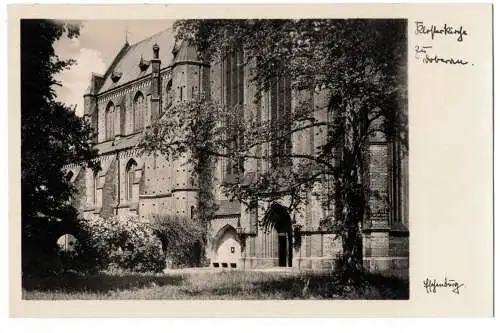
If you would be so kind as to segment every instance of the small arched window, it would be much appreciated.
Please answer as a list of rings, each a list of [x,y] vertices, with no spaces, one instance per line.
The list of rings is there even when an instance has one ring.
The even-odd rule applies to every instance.
[[[113,103],[114,102],[109,102],[106,108],[105,117],[105,139],[108,140],[112,139],[114,136],[114,115],[115,107]]]
[[[66,175],[65,179],[66,179],[67,182],[70,182],[73,176],[74,175],[72,171],[69,171]]]
[[[128,162],[126,169],[126,182],[125,186],[126,194],[126,199],[129,201],[133,200],[133,187],[135,179],[135,172],[137,167],[137,163],[133,160],[132,160]]]
[[[194,219],[195,215],[195,208],[196,207],[192,206],[190,208],[190,218],[193,219]]]
[[[134,98],[133,119],[133,126],[134,132],[141,130],[144,126],[144,116],[145,102],[143,94],[139,91]]]

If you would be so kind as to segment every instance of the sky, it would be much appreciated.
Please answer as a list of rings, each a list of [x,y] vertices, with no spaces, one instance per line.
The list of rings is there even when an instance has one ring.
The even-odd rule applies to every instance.
[[[171,28],[173,21],[167,20],[92,20],[83,22],[78,38],[69,39],[65,36],[54,43],[55,53],[62,59],[73,59],[77,62],[69,69],[57,74],[56,79],[61,82],[62,87],[55,87],[58,100],[70,106],[76,106],[77,115],[83,115],[83,95],[89,84],[92,72],[100,74],[104,73],[126,41],[126,37],[131,45],[164,29]]]

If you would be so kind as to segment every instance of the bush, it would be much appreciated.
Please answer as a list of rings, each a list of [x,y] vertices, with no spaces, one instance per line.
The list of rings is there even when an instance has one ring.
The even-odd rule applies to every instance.
[[[151,222],[152,226],[156,231],[163,244],[163,250],[174,268],[199,266],[203,264],[204,243],[205,229],[203,225],[195,220],[183,217],[165,215],[151,216]]]
[[[114,216],[108,219],[104,219],[99,217],[82,221],[79,247],[77,250],[77,257],[86,262],[87,267],[101,269],[113,269],[126,270],[138,272],[159,272],[163,270],[165,266],[165,254],[162,248],[162,244],[159,238],[151,227],[148,221],[139,219],[137,215],[128,215],[124,216]]]

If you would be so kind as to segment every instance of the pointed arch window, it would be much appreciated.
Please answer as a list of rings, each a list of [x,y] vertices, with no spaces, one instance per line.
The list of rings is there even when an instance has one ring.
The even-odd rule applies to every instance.
[[[125,186],[126,194],[126,199],[129,201],[134,200],[133,189],[135,178],[135,172],[137,168],[137,164],[134,160],[130,160],[127,165],[126,170],[126,182]]]
[[[72,171],[70,171],[66,174],[65,178],[67,182],[70,182],[73,177],[73,175],[74,175]]]
[[[114,117],[115,107],[113,103],[114,102],[109,102],[106,108],[105,117],[105,139],[108,140],[113,139],[114,135]]]
[[[94,171],[91,185],[92,187],[90,192],[92,197],[91,203],[95,206],[97,203],[97,191],[98,187],[99,175],[98,171]]]
[[[172,79],[170,79],[167,84],[166,87],[166,108],[170,107],[172,103],[174,98],[173,94],[172,85]]]
[[[244,54],[243,49],[238,49],[238,50],[226,56],[223,63],[224,79],[223,78],[225,103],[227,107],[237,113],[239,115],[227,121],[229,128],[234,129],[238,127],[228,122],[239,121],[243,118],[244,92],[244,85],[245,81],[244,76]],[[243,159],[234,159],[228,158],[226,165],[226,175],[230,177],[236,175],[238,175],[243,172]],[[240,134],[232,130],[229,133],[229,143],[228,152],[232,156],[232,152],[237,150],[237,148],[243,139]]]
[[[135,96],[134,100],[133,115],[133,126],[134,132],[136,132],[144,128],[144,118],[145,100],[143,94],[139,91]]]

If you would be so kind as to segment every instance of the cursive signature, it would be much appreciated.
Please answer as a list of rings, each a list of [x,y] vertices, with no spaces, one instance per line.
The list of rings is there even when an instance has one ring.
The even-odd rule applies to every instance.
[[[434,40],[435,35],[452,36],[456,36],[458,42],[462,42],[464,37],[464,36],[468,36],[467,30],[465,30],[462,25],[458,28],[445,24],[442,26],[431,25],[429,26],[424,25],[423,21],[415,21],[416,27],[415,34],[417,35],[422,34],[426,35],[430,35],[432,40]]]
[[[423,281],[424,287],[425,288],[427,293],[436,293],[439,288],[451,288],[452,293],[459,294],[460,292],[460,288],[464,286],[464,284],[452,279],[448,279],[446,276],[443,281],[439,281],[436,279],[432,279],[427,278]]]

